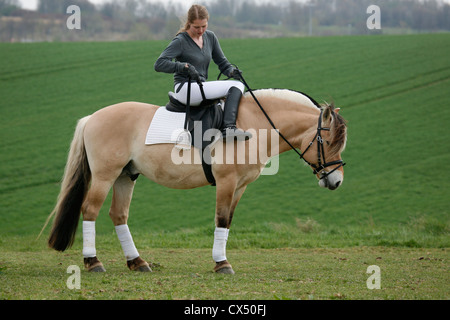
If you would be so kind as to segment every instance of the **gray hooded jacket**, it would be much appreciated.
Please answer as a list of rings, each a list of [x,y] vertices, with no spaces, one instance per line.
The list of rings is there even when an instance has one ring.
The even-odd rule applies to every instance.
[[[228,76],[234,68],[224,55],[216,35],[211,31],[207,30],[203,35],[203,48],[201,49],[185,31],[176,36],[162,53],[155,63],[154,68],[157,72],[174,73],[174,80],[175,84],[187,82],[188,78],[188,74],[185,68],[186,63],[193,65],[199,73],[201,82],[208,80],[208,70],[211,59],[216,63],[221,72]]]

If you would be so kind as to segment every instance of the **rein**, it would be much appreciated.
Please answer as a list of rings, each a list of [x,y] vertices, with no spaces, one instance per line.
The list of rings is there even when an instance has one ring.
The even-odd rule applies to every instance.
[[[301,159],[311,167],[314,169],[313,174],[321,173],[320,180],[324,179],[327,180],[328,176],[334,172],[341,167],[345,166],[344,160],[338,160],[330,162],[326,162],[322,136],[320,131],[330,131],[330,128],[322,128],[322,121],[323,109],[321,111],[318,122],[317,132],[315,136],[306,149],[303,153],[293,146],[287,139],[277,128],[254,94],[253,91],[249,86],[242,75],[242,72],[239,71],[239,75],[242,82],[245,86],[257,104],[260,109],[263,113],[273,128],[279,135],[289,146],[293,150],[294,150]],[[304,158],[304,154],[310,149],[316,139],[318,141],[317,156],[318,160],[318,164],[313,164],[308,161]],[[335,165],[339,165],[331,171],[327,172],[323,169]],[[222,73],[220,73],[218,79],[219,79]],[[239,69],[235,66],[238,71]]]
[[[188,76],[188,81],[187,79],[188,85],[187,94],[186,113],[184,128],[189,131],[188,124],[189,126],[190,114],[190,110],[191,104],[190,106],[191,94],[191,80],[192,82],[191,76]],[[206,98],[204,91],[202,82],[200,80],[196,80],[197,83],[200,89],[201,94],[204,102],[208,101]],[[178,89],[177,92],[179,92],[185,83],[186,82],[184,82],[180,84]]]

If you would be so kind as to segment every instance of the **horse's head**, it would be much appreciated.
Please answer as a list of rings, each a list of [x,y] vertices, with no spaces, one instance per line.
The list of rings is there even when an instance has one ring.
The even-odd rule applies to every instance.
[[[332,190],[336,190],[342,184],[344,177],[344,173],[343,166],[346,164],[342,161],[341,154],[345,148],[347,136],[347,130],[346,121],[338,113],[340,109],[331,104],[322,107],[317,126],[317,128],[312,128],[307,136],[302,142],[303,158],[311,167],[319,180],[319,186]]]

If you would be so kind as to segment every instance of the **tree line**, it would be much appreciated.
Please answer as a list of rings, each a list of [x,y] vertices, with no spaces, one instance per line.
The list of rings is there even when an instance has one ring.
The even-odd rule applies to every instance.
[[[210,28],[222,38],[307,36],[386,33],[441,32],[450,30],[450,5],[440,0],[339,0],[281,1],[260,3],[253,0],[204,0],[198,2],[206,5],[211,15]],[[182,23],[187,8],[179,3],[141,0],[111,0],[101,5],[95,5],[87,0],[39,0],[37,11],[21,10],[19,0],[0,0],[0,41],[68,41],[137,40],[169,39],[174,36]],[[77,5],[81,12],[81,30],[68,30],[65,23],[69,15],[66,11],[70,5]],[[369,16],[366,9],[371,5],[380,6],[381,16],[381,30],[368,30],[366,22]]]

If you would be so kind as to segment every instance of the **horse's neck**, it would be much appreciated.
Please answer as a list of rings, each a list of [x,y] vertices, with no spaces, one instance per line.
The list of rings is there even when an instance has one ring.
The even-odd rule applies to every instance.
[[[311,130],[316,129],[318,116],[320,113],[319,109],[296,102],[286,100],[273,96],[260,96],[258,100],[276,127],[290,143],[296,146],[300,146],[303,136]],[[269,131],[273,129],[271,125],[252,97],[247,97],[243,109],[245,115],[244,117],[243,129],[248,129],[252,128],[258,130],[265,129]],[[290,150],[290,146],[280,139],[280,153]]]

